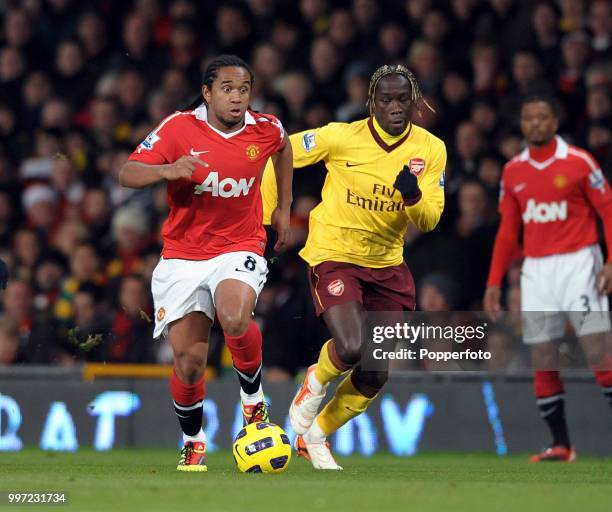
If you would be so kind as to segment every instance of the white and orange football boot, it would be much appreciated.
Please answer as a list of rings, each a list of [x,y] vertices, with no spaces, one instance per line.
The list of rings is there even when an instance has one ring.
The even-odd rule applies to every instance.
[[[331,452],[330,443],[323,438],[314,438],[307,433],[304,435],[297,435],[295,442],[295,448],[298,456],[304,457],[311,462],[315,469],[324,470],[344,470],[341,466],[337,464]]]
[[[305,433],[311,426],[318,412],[319,407],[325,396],[329,383],[323,385],[320,393],[314,392],[309,383],[310,379],[316,378],[314,374],[316,366],[316,364],[312,364],[308,369],[302,385],[295,396],[290,406],[289,415],[290,421],[292,428],[296,434],[301,435]]]

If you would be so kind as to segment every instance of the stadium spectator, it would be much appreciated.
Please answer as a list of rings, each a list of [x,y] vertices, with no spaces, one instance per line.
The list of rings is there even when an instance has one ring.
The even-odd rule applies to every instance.
[[[74,109],[78,110],[87,102],[93,82],[92,78],[86,67],[86,63],[82,48],[77,40],[65,40],[57,48],[55,56],[55,70],[54,82],[56,85],[56,93],[62,96],[65,100],[69,101]]]
[[[559,13],[555,4],[549,1],[539,1],[534,5],[531,17],[531,25],[534,31],[535,39],[533,46],[536,55],[544,70],[545,74],[549,80],[554,80],[558,71],[558,64],[560,43],[559,22]]]
[[[452,276],[441,273],[433,273],[424,277],[420,282],[418,289],[417,303],[420,310],[427,312],[451,311],[456,307],[458,295],[457,285],[453,280]]]
[[[111,324],[106,305],[103,299],[103,290],[91,281],[80,284],[74,296],[73,305],[74,316],[68,324],[68,329],[62,329],[58,331],[58,345],[76,360],[101,361],[105,359]]]
[[[466,120],[459,124],[456,130],[455,146],[454,148],[455,158],[449,160],[449,167],[452,180],[456,182],[464,179],[469,176],[474,176],[477,169],[477,162],[484,145],[484,141],[480,132],[476,124],[472,121]]]
[[[144,279],[136,275],[131,275],[123,278],[119,288],[117,309],[112,322],[112,334],[108,346],[105,350],[105,360],[112,362],[135,363],[149,363],[154,362],[152,339],[153,325],[151,321],[152,309]]]
[[[592,35],[591,44],[592,50],[597,57],[603,57],[610,56],[610,50],[612,47],[612,6],[608,0],[596,0],[591,3],[591,7],[589,15],[589,27]]]
[[[112,234],[114,245],[111,251],[114,256],[106,268],[106,275],[111,279],[120,276],[141,273],[143,266],[141,255],[149,241],[149,231],[148,220],[143,210],[137,207],[125,206],[115,212],[112,222]]]
[[[379,32],[379,38],[377,51],[373,54],[369,54],[369,60],[375,61],[379,59],[386,62],[388,61],[393,62],[401,59],[407,50],[408,44],[408,35],[404,26],[400,23],[396,21],[391,21],[383,25]]]
[[[9,317],[5,315],[0,315],[0,367],[15,364],[21,362],[21,344],[17,324]]]
[[[41,238],[36,230],[24,227],[16,231],[12,241],[12,250],[14,255],[13,268],[12,272],[13,276],[26,280],[31,280],[33,276],[34,268],[40,257],[42,252]]]
[[[101,286],[106,280],[100,272],[100,258],[94,245],[89,243],[82,243],[73,249],[73,251],[70,256],[69,267],[70,273],[64,278],[56,301],[54,305],[54,315],[61,324],[67,325],[74,315],[74,297],[81,284],[86,283],[94,283]]]

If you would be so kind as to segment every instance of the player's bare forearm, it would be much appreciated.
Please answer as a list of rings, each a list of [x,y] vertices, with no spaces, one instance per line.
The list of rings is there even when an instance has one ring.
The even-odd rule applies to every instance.
[[[279,209],[289,211],[293,200],[292,193],[293,163],[293,156],[292,147],[288,137],[286,136],[284,145],[281,150],[272,156],[273,163],[276,179],[278,195],[277,206]]]
[[[161,181],[164,179],[162,175],[162,167],[166,167],[163,165],[150,165],[132,161],[127,161],[122,167],[119,173],[119,182],[121,186],[132,188],[143,188]]]
[[[161,181],[166,180],[191,179],[191,175],[198,166],[208,167],[208,164],[197,157],[189,156],[183,156],[172,164],[146,164],[134,161],[128,161],[122,167],[119,173],[119,182],[122,186],[130,188],[143,188]]]

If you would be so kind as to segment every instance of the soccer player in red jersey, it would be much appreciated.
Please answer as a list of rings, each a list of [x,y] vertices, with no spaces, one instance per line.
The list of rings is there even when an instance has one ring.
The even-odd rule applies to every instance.
[[[558,372],[557,352],[554,342],[564,335],[566,321],[570,322],[579,338],[587,359],[603,392],[612,405],[612,362],[605,350],[605,333],[610,330],[607,294],[612,293],[612,191],[595,159],[587,152],[569,144],[556,134],[558,127],[558,115],[555,100],[548,95],[535,93],[527,97],[523,102],[520,114],[521,129],[529,146],[504,167],[499,207],[501,222],[496,238],[484,302],[485,310],[492,313],[500,312],[500,285],[517,246],[521,227],[523,231],[523,249],[525,257],[521,274],[521,306],[523,314],[523,338],[532,348],[532,359],[535,370],[534,389],[537,403],[542,417],[549,426],[553,439],[552,446],[531,457],[531,462],[550,461],[572,461],[576,456],[569,439],[564,410],[564,388]],[[598,243],[596,212],[603,220],[608,259],[604,264]]]
[[[248,110],[254,75],[239,57],[224,55],[213,60],[206,69],[202,89],[203,101],[194,102],[194,110],[180,111],[165,118],[134,151],[120,173],[121,185],[139,189],[163,181],[167,181],[167,195],[170,211],[162,230],[163,252],[152,277],[152,291],[155,308],[155,337],[168,334],[174,353],[174,369],[170,384],[175,410],[183,432],[184,444],[177,469],[183,471],[205,471],[205,437],[202,427],[202,404],[205,394],[204,372],[206,365],[209,334],[216,313],[241,384],[241,399],[245,423],[268,420],[269,416],[261,387],[262,335],[252,316],[257,298],[266,280],[267,265],[263,255],[266,242],[266,233],[262,223],[261,174],[268,157],[272,157],[281,198],[273,215],[272,223],[278,234],[275,250],[280,250],[288,243],[290,206],[292,201],[292,149],[283,127],[276,117]]]

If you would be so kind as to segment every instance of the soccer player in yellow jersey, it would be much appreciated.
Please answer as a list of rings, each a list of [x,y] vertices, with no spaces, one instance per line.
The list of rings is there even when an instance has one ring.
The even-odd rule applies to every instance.
[[[413,74],[402,65],[384,65],[376,71],[370,81],[368,105],[371,117],[351,123],[331,123],[323,127],[291,135],[294,167],[302,167],[324,160],[328,171],[322,192],[322,202],[311,212],[308,239],[300,254],[310,267],[311,289],[317,314],[322,316],[333,337],[323,346],[317,363],[309,368],[304,383],[291,404],[290,418],[293,429],[297,433],[296,446],[298,453],[309,458],[316,469],[342,469],[335,461],[325,440],[348,421],[365,410],[375,398],[387,380],[387,372],[364,370],[361,365],[362,319],[366,311],[402,311],[415,309],[415,286],[410,272],[403,260],[403,237],[410,221],[422,231],[431,231],[438,224],[444,205],[444,171],[446,163],[446,150],[443,141],[410,121],[412,110],[425,102]],[[268,165],[263,177],[262,192],[266,221],[276,205],[274,170]],[[338,386],[333,397],[317,416],[318,410],[330,381],[345,374],[345,378]]]

